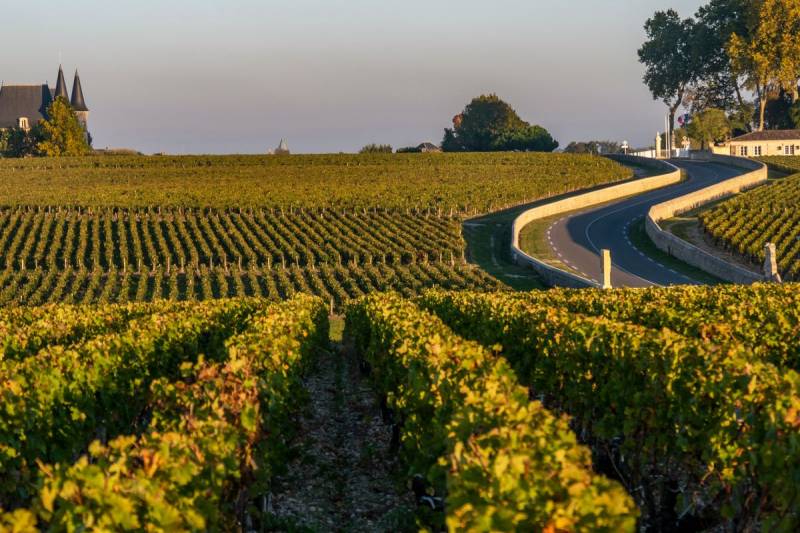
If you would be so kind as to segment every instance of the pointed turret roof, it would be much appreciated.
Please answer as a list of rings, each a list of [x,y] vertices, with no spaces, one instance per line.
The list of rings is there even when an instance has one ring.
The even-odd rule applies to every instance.
[[[62,68],[60,64],[58,75],[56,87],[54,92],[53,99],[60,96],[64,98],[69,102],[69,97]]]
[[[71,105],[74,111],[90,111],[86,105],[83,94],[79,75],[77,69],[75,72],[73,87],[72,90]]]

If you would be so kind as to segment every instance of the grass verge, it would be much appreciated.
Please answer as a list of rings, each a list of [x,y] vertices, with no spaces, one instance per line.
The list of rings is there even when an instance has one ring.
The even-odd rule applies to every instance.
[[[662,251],[655,246],[645,231],[644,219],[642,218],[631,224],[629,231],[629,237],[634,247],[657,262],[680,273],[685,276],[704,284],[713,285],[725,283],[723,280],[690,265]]]

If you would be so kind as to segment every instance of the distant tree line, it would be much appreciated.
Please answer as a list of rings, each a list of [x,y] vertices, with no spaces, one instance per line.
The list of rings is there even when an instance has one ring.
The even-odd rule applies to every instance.
[[[612,141],[591,141],[581,142],[572,141],[564,150],[565,153],[586,154],[613,154],[622,153],[622,147],[620,143]]]
[[[391,145],[387,144],[369,144],[363,147],[359,152],[361,154],[389,153],[389,154],[393,153],[393,149]]]
[[[645,24],[647,40],[638,51],[639,58],[645,67],[644,81],[655,99],[662,100],[668,107],[672,125],[681,106],[687,109],[697,125],[685,130],[685,134],[698,135],[703,143],[731,134],[738,135],[752,130],[800,128],[800,0],[711,0],[691,18],[681,18],[675,10],[658,11]]]
[[[551,152],[559,146],[547,130],[540,126],[530,124],[522,120],[511,106],[494,94],[480,96],[472,100],[461,113],[453,119],[453,128],[446,128],[441,147],[444,152],[532,151]]]
[[[76,116],[69,103],[63,97],[57,97],[47,108],[47,120],[42,120],[30,129],[14,128],[0,131],[0,157],[23,157],[40,156],[45,157],[78,156],[88,154],[91,150],[91,140]]]

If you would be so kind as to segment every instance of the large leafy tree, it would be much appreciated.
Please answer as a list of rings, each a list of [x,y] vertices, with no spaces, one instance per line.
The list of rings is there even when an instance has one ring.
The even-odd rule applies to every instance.
[[[493,94],[476,97],[466,107],[462,113],[455,117],[453,121],[454,127],[446,129],[442,145],[443,151],[500,151],[509,150],[532,151],[552,151],[559,145],[543,127],[529,124],[521,119],[511,106]]]
[[[792,127],[800,129],[800,100],[793,103],[789,110],[789,117],[792,123]]]
[[[766,104],[764,118],[765,116],[765,129],[790,129],[794,127],[794,122],[791,115],[793,105],[791,94],[784,90],[780,90],[774,94],[770,94]]]
[[[734,70],[728,51],[728,44],[733,34],[747,36],[750,30],[748,22],[753,8],[753,0],[710,0],[709,3],[699,8],[696,15],[695,35],[696,65],[698,70],[696,85],[693,89],[694,96],[693,107],[695,111],[716,107],[732,110],[740,109],[746,105],[742,91],[741,79]]]
[[[28,157],[34,155],[36,151],[36,146],[40,138],[40,128],[36,126],[30,130],[26,130],[19,128],[13,128],[0,132],[0,156],[7,157]]]
[[[755,93],[759,106],[758,124],[760,131],[764,129],[767,104],[771,94],[778,94],[781,88],[791,93],[794,100],[798,99],[798,79],[800,75],[800,0],[759,0],[753,2],[752,10],[749,15],[745,34],[733,33],[729,41],[728,50],[734,72],[744,78],[747,87]]]
[[[39,131],[40,139],[35,147],[39,154],[50,157],[69,156],[78,156],[87,154],[91,150],[86,133],[68,102],[59,96],[50,105],[47,110],[48,120],[39,122]]]
[[[690,138],[700,142],[702,149],[714,142],[725,140],[730,134],[731,130],[731,126],[724,110],[718,109],[708,109],[698,113],[693,116],[691,121],[687,127],[687,132]]]
[[[645,24],[647,40],[638,51],[639,61],[645,65],[644,81],[650,90],[654,99],[661,99],[669,107],[670,123],[674,125],[676,112],[683,102],[692,83],[697,79],[699,72],[697,65],[699,56],[697,52],[695,22],[691,19],[682,19],[676,11],[671,9],[666,11],[658,11]]]

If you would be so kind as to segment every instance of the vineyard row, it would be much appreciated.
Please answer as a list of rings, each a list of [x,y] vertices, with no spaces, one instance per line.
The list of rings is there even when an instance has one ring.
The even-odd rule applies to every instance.
[[[579,445],[565,418],[552,414],[537,401],[532,401],[507,363],[476,343],[463,340],[434,316],[396,294],[368,296],[348,307],[345,332],[368,365],[373,383],[383,398],[398,431],[403,457],[409,465],[409,473],[424,481],[431,506],[444,510],[447,531],[634,531],[638,509],[619,484],[593,472],[589,450]],[[432,518],[431,530],[440,530],[443,525]]]
[[[517,295],[428,292],[422,299],[422,306],[431,310],[458,333],[501,350],[534,394],[543,399],[548,407],[572,416],[577,433],[592,446],[603,470],[618,476],[641,508],[643,525],[682,530],[700,522],[708,529],[776,530],[795,531],[800,524],[795,505],[799,490],[796,481],[800,472],[797,430],[800,425],[800,375],[765,362],[761,356],[736,343],[718,344],[683,336],[667,329],[652,329],[599,317],[588,317]]]
[[[259,519],[251,513],[275,466],[285,459],[286,442],[291,430],[288,416],[301,396],[299,376],[318,350],[327,346],[328,322],[323,301],[300,296],[288,302],[264,308],[255,302],[217,302],[189,309],[173,317],[156,315],[111,343],[108,361],[93,357],[99,340],[90,341],[74,353],[86,354],[55,381],[56,389],[70,378],[72,419],[60,420],[78,439],[69,443],[84,454],[75,462],[62,454],[21,447],[18,460],[36,452],[36,469],[18,469],[17,492],[33,471],[42,476],[32,496],[14,494],[30,505],[0,515],[0,525],[22,533],[42,529],[73,530],[90,526],[106,530],[234,530]],[[108,421],[90,415],[118,411],[125,414],[146,413],[145,417]],[[91,370],[94,363],[114,372],[115,381],[106,382]],[[154,378],[145,393],[140,386],[127,387],[125,379],[139,379]],[[91,424],[102,424],[104,435],[87,444]],[[108,402],[122,399],[126,409],[110,410]],[[215,358],[195,360],[201,349]],[[2,464],[5,473],[13,473],[13,464]],[[30,403],[36,399],[36,393],[27,398],[15,397]],[[166,351],[162,354],[151,349],[159,345]],[[6,498],[14,492],[4,484]],[[53,393],[42,390],[40,397]],[[5,427],[0,437],[9,434]]]
[[[73,270],[0,270],[0,305],[37,305],[60,302],[79,304],[84,303],[140,302],[159,299],[182,300],[205,300],[213,298],[248,296],[262,297],[274,300],[287,298],[298,292],[316,295],[338,308],[347,300],[374,291],[396,290],[410,296],[432,286],[453,289],[493,290],[501,288],[502,284],[475,266],[434,262],[392,266],[388,265],[340,266],[322,265],[312,268],[280,267],[269,270],[242,270],[218,266],[183,272],[173,268],[168,274],[165,269],[139,274],[134,272]]]
[[[525,297],[529,302],[577,313],[644,326],[655,329],[668,328],[685,336],[720,345],[742,345],[777,366],[800,370],[800,293],[793,285],[755,284],[751,285],[686,286],[663,288],[652,288],[646,291],[631,289],[616,290],[612,292],[596,290],[558,290],[530,293]]]
[[[174,309],[168,303],[162,311],[132,321],[124,331],[101,334],[74,345],[53,345],[21,360],[5,360],[0,368],[0,382],[4,383],[0,437],[0,470],[3,474],[0,484],[0,507],[13,508],[26,502],[41,472],[38,463],[57,463],[74,460],[96,438],[104,439],[135,431],[147,423],[147,416],[143,416],[148,397],[141,384],[163,377],[174,376],[182,364],[202,353],[211,360],[218,360],[224,355],[224,340],[240,328],[244,320],[263,304],[254,300],[215,300],[208,303]]]
[[[160,268],[184,270],[215,266],[268,269],[275,267],[356,264],[405,264],[430,261],[459,261],[464,259],[465,248],[458,219],[434,214],[402,214],[379,211],[294,210],[283,213],[279,210],[130,210],[59,210],[20,208],[0,210],[0,265],[10,269],[25,270],[41,268],[140,271]]]
[[[768,243],[775,243],[778,259],[778,268],[785,280],[800,280],[800,212],[797,208],[800,203],[800,173],[737,196],[709,210],[700,213],[699,220],[705,231],[720,245],[748,258],[759,265],[765,258],[764,246]]]

